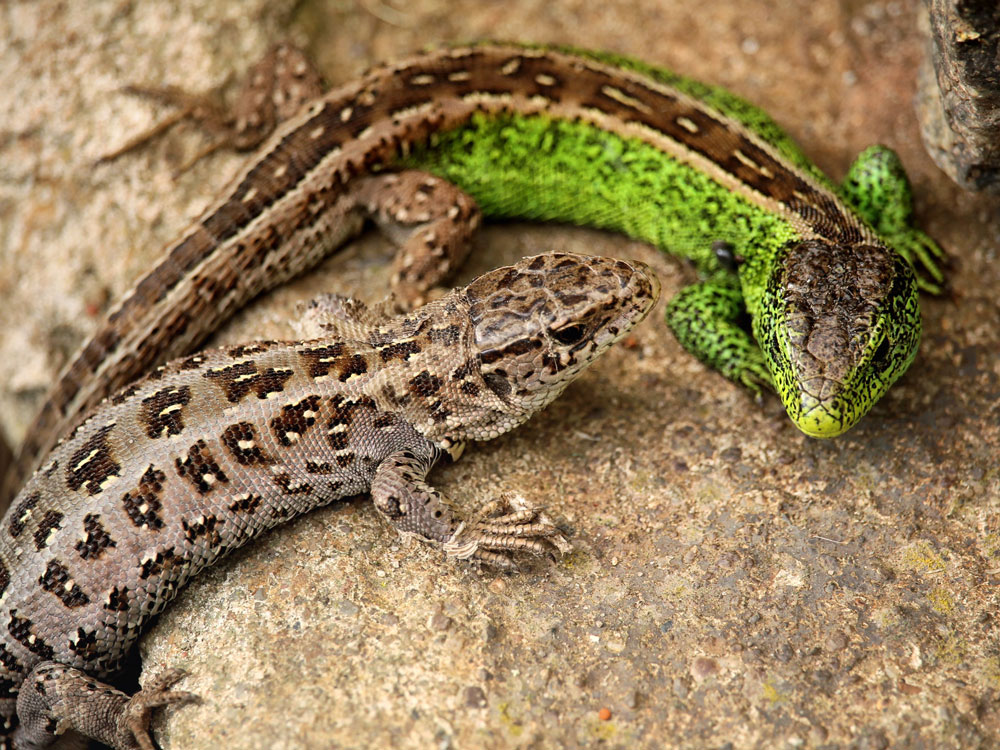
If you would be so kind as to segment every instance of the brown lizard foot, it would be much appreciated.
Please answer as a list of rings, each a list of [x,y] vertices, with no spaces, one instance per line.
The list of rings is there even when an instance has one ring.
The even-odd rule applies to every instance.
[[[518,569],[509,553],[524,552],[538,556],[567,553],[572,547],[551,519],[539,508],[534,507],[521,497],[504,497],[485,504],[476,515],[461,525],[449,541],[444,544],[445,552],[454,558],[475,560],[497,567],[510,570]]]
[[[43,661],[36,665],[25,679],[17,698],[17,713],[20,724],[14,733],[14,748],[46,748],[59,736],[70,729],[118,750],[156,750],[148,731],[153,708],[198,700],[192,693],[168,690],[170,686],[185,675],[181,670],[168,670],[154,679],[143,689],[131,696],[93,678],[84,671],[53,661]]]
[[[219,92],[204,94],[190,93],[178,88],[134,85],[124,88],[127,93],[155,100],[176,108],[172,115],[101,158],[99,162],[111,161],[146,144],[183,120],[190,119],[215,136],[214,140],[175,171],[181,173],[209,154],[221,148],[245,151],[256,148],[271,134],[279,123],[295,114],[304,103],[322,94],[324,88],[321,76],[303,52],[290,44],[277,44],[249,71],[232,107],[222,105]]]
[[[186,675],[182,669],[169,669],[156,676],[146,686],[129,698],[118,721],[120,725],[126,727],[134,738],[141,750],[156,750],[148,731],[153,709],[169,705],[198,702],[198,696],[190,692],[169,690],[170,687]]]

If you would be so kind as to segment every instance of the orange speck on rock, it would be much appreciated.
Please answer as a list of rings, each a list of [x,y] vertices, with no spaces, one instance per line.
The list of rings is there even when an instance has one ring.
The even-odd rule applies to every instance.
[[[612,713],[610,709],[606,707],[604,707],[599,710],[598,716],[601,721],[607,721],[611,719]]]

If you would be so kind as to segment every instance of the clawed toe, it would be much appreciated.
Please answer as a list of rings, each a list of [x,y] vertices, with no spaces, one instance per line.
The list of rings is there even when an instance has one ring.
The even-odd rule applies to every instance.
[[[144,688],[131,697],[125,710],[124,719],[126,725],[142,750],[155,750],[149,731],[149,723],[153,709],[163,706],[197,702],[201,699],[191,692],[170,690],[169,688],[185,676],[186,671],[178,669],[169,669],[153,678]]]
[[[506,570],[513,570],[517,567],[511,555],[524,552],[534,556],[557,556],[570,550],[571,546],[555,524],[541,509],[533,507],[520,497],[506,497],[486,503],[472,519],[462,525],[445,546],[446,553],[456,558],[473,560]]]

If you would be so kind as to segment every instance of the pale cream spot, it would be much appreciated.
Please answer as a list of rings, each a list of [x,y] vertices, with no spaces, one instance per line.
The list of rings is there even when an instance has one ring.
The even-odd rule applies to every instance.
[[[256,445],[255,441],[251,439],[252,440],[238,440],[237,443],[239,449],[245,451],[252,450]]]
[[[609,85],[605,85],[600,89],[605,95],[625,106],[629,107],[645,114],[651,114],[652,110],[649,106],[637,99],[629,95],[620,89]]]
[[[556,85],[557,81],[553,76],[546,74],[540,74],[535,75],[535,80],[539,85],[548,87]]]
[[[676,124],[689,132],[689,133],[696,134],[700,132],[700,130],[696,124],[690,119],[686,117],[680,116],[675,119]]]
[[[501,68],[501,73],[504,75],[513,75],[518,71],[521,65],[521,61],[519,58],[515,58],[505,63]]]
[[[291,431],[285,431],[285,438],[288,443],[293,444],[297,442],[301,438],[301,434],[297,432]]]
[[[88,463],[100,452],[100,448],[95,448],[84,458],[75,466],[71,469],[74,473],[79,472],[82,467],[83,467]]]
[[[435,82],[435,77],[430,74],[421,74],[410,77],[410,83],[419,86],[428,85]]]
[[[213,486],[217,480],[217,478],[214,474],[210,473],[204,473],[202,477],[203,482],[209,486]]]
[[[737,149],[733,151],[733,156],[744,165],[758,172],[768,178],[773,178],[773,173],[755,162],[740,150]]]
[[[349,120],[353,113],[353,107],[345,107],[340,113],[340,119],[344,122]]]
[[[310,139],[318,139],[324,135],[325,131],[325,126],[318,126],[309,133]]]
[[[241,202],[247,203],[251,202],[258,194],[258,191],[256,187],[252,187],[247,192]]]
[[[471,79],[471,74],[467,71],[456,71],[449,74],[448,80],[454,82],[459,82],[466,81]]]
[[[275,170],[273,174],[274,178],[281,179],[287,172],[287,164],[280,164]]]

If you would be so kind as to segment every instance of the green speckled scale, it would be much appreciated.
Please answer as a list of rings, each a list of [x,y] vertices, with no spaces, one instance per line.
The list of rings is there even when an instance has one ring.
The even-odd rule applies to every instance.
[[[916,285],[934,294],[941,291],[940,248],[912,224],[912,202],[908,180],[894,151],[875,145],[859,155],[841,188],[825,177],[767,114],[730,93],[627,58],[579,50],[537,48],[537,55],[561,54],[615,66],[662,86],[676,111],[648,110],[634,92],[619,81],[620,94],[608,98],[660,121],[681,122],[681,128],[630,128],[619,110],[612,126],[599,127],[545,107],[529,115],[513,106],[477,112],[456,128],[434,132],[426,145],[418,145],[401,163],[445,177],[475,197],[486,215],[557,221],[618,231],[692,260],[706,278],[668,303],[667,320],[681,344],[703,362],[754,391],[762,384],[775,384],[791,418],[805,433],[820,437],[838,435],[852,426],[909,366],[919,341],[919,308],[908,282],[900,287],[905,300],[887,305],[878,296],[894,286],[887,276],[895,265],[883,251],[887,248],[903,256],[917,272]],[[824,265],[849,256],[862,266],[837,277],[840,283],[859,281],[858,272],[882,276],[863,280],[870,287],[847,295],[860,313],[828,299],[825,305],[798,303],[778,288],[773,299],[765,294],[791,249],[817,235],[838,240],[849,252],[811,253],[812,277],[795,276],[807,285],[823,285]],[[853,340],[823,331],[814,343],[821,355],[838,359],[830,369],[825,361],[804,362],[788,345],[794,336],[771,335],[789,326],[790,301],[801,317],[832,313],[827,326],[851,327]],[[781,169],[753,185],[732,168],[746,167],[760,177],[759,167],[740,144],[766,145]],[[803,179],[816,193],[795,209],[766,188],[791,176]],[[699,150],[694,147],[694,110],[726,128],[726,137]],[[729,244],[740,263],[735,273],[720,266],[711,247],[718,242]],[[849,226],[852,232],[814,231],[821,224]],[[878,317],[889,308],[905,316],[895,321]],[[872,264],[862,261],[865,251],[880,256]],[[749,315],[751,331],[738,324]],[[774,341],[762,350],[758,341]],[[810,287],[809,296],[824,296]],[[802,388],[810,380],[820,386]]]

